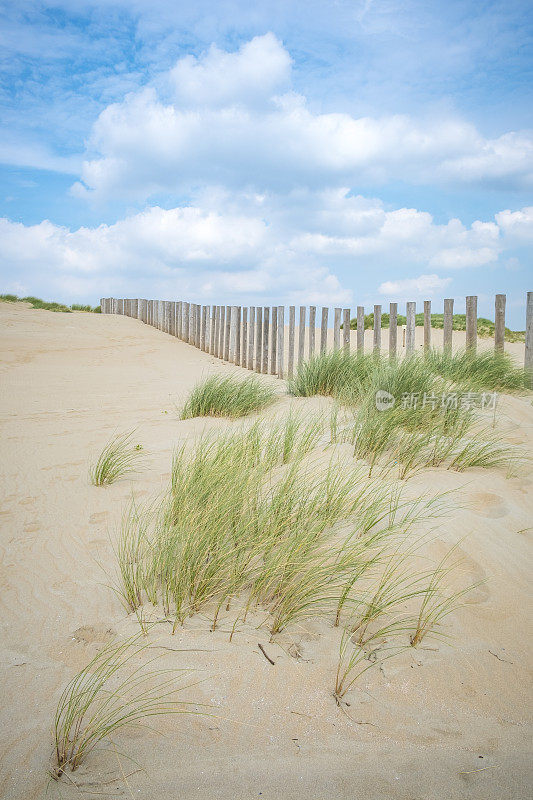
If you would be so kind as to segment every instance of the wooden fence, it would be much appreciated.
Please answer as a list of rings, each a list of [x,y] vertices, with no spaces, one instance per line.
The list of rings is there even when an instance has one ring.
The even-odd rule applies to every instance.
[[[124,315],[136,318],[219,358],[256,372],[291,378],[296,366],[317,352],[324,353],[328,346],[329,307],[321,308],[318,344],[316,338],[317,306],[300,306],[296,328],[296,306],[289,306],[287,318],[284,306],[265,307],[209,306],[180,301],[104,298],[100,301],[102,313]],[[351,309],[334,308],[333,317],[333,348],[349,352],[352,346]],[[533,292],[527,292],[525,335],[525,367],[533,377]],[[505,345],[505,317],[506,295],[495,295],[494,349],[503,352]],[[401,348],[407,355],[415,350],[416,302],[407,302],[406,307],[406,324],[402,331]],[[466,301],[466,348],[475,350],[477,343],[477,296],[467,296]],[[391,358],[398,353],[398,303],[389,303],[388,351]],[[444,299],[443,320],[443,347],[448,350],[452,348],[454,299]],[[357,306],[353,343],[358,353],[364,352],[364,306]],[[423,302],[423,346],[426,351],[432,346],[431,304],[429,300]],[[382,305],[374,305],[373,352],[380,352],[382,345]]]

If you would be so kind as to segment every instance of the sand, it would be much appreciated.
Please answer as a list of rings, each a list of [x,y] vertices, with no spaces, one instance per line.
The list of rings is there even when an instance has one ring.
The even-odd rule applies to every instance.
[[[370,798],[374,800],[519,799],[531,796],[531,641],[529,635],[533,479],[526,472],[508,479],[501,471],[472,470],[464,474],[431,469],[407,482],[413,498],[424,489],[456,488],[454,508],[436,533],[436,553],[466,535],[460,546],[468,580],[489,579],[472,597],[472,602],[449,617],[450,644],[431,642],[369,671],[348,697],[351,706],[339,709],[331,698],[339,637],[329,623],[315,619],[292,633],[301,657],[289,655],[286,640],[270,644],[267,632],[247,625],[230,644],[227,633],[230,616],[214,634],[199,614],[173,637],[161,625],[152,641],[181,652],[166,651],[165,666],[193,669],[202,683],[185,691],[186,698],[210,704],[210,716],[180,715],[153,720],[151,730],[123,731],[116,739],[120,757],[111,747],[93,754],[73,776],[80,788],[47,780],[52,743],[51,722],[59,694],[72,675],[107,641],[138,629],[109,587],[102,565],[112,574],[115,562],[111,544],[124,506],[132,494],[145,499],[164,489],[169,478],[171,451],[179,440],[208,428],[222,429],[229,424],[222,420],[179,420],[176,408],[201,376],[238,370],[131,318],[80,313],[58,314],[0,302],[2,490],[0,547],[1,561],[1,625],[0,796],[9,799],[116,797],[200,800]],[[105,488],[89,485],[87,467],[114,431],[134,428],[148,455],[146,471]],[[533,410],[530,396],[505,398],[498,411],[503,438],[531,449],[533,441]],[[299,409],[315,409],[327,400],[298,400]],[[272,666],[257,648],[260,641],[276,664]],[[282,395],[272,418],[291,402]],[[283,383],[266,377],[283,395]]]

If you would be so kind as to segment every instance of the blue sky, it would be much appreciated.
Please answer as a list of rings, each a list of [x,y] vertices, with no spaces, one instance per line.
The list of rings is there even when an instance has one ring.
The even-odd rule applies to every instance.
[[[531,9],[528,2],[422,2],[386,0],[244,2],[223,0],[188,3],[159,0],[62,0],[48,3],[21,0],[1,4],[2,131],[0,135],[0,289],[72,302],[96,302],[101,295],[185,298],[206,302],[350,305],[431,299],[437,309],[443,298],[479,294],[479,312],[491,317],[494,292],[507,292],[509,324],[522,329],[525,293],[531,287],[533,231],[533,171]]]

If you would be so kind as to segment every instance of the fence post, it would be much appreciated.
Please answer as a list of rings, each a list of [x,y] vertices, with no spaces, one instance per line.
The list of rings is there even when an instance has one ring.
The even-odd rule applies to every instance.
[[[271,375],[277,375],[277,354],[278,332],[278,307],[272,307],[271,328],[271,345],[270,368]]]
[[[343,350],[346,355],[350,353],[351,324],[350,313],[350,309],[343,309]]]
[[[431,347],[431,301],[427,299],[424,303],[424,351],[427,352]]]
[[[313,358],[315,353],[315,346],[316,324],[316,306],[310,306],[309,313],[309,359]]]
[[[241,355],[240,364],[243,368],[247,368],[248,350],[248,307],[242,307],[242,338]]]
[[[212,355],[214,355],[215,343],[216,312],[216,307],[217,306],[213,305],[209,307],[210,314],[209,341],[208,348],[208,352]]]
[[[278,367],[277,372],[280,379],[284,377],[284,338],[285,331],[284,316],[285,306],[278,306],[277,311],[277,334],[278,342],[277,346],[278,360]]]
[[[304,358],[305,337],[306,315],[306,306],[300,306],[299,313],[299,327],[298,350],[298,367],[303,362]]]
[[[524,366],[526,374],[526,387],[533,390],[533,292],[527,292],[526,318],[525,341],[525,357]]]
[[[235,358],[234,362],[237,366],[241,366],[241,321],[242,307],[236,307],[236,330],[235,353]]]
[[[472,351],[475,351],[477,346],[477,296],[466,296],[466,348]]]
[[[293,377],[294,370],[295,340],[295,306],[289,306],[289,328],[288,351],[288,365],[287,372],[289,379]]]
[[[364,306],[357,306],[357,353],[364,353],[364,339],[365,335],[364,312]]]
[[[334,329],[333,344],[334,350],[340,349],[340,332],[341,318],[342,308],[334,308]]]
[[[255,307],[251,306],[253,307],[249,307],[249,316],[248,339],[247,368],[252,371],[254,367],[254,356],[255,334]]]
[[[224,341],[223,358],[225,361],[229,361],[230,349],[230,339],[231,317],[231,306],[226,306],[225,309],[226,316],[225,323]]]
[[[494,345],[495,351],[504,352],[505,332],[505,318],[506,296],[505,294],[497,294],[495,297],[495,334]]]
[[[207,343],[209,342],[208,319],[208,306],[203,305],[202,308],[201,333],[201,347],[202,351],[207,351]]]
[[[229,357],[227,360],[235,364],[236,348],[237,326],[237,307],[232,305],[230,315],[230,328],[229,351]]]
[[[218,358],[223,359],[224,357],[224,351],[225,329],[225,322],[226,306],[220,306],[219,336],[218,349]]]
[[[169,333],[172,337],[176,335],[176,305],[175,301],[169,301]]]
[[[443,350],[451,353],[452,349],[453,315],[454,299],[447,298],[449,299],[444,299],[443,333]]]
[[[413,352],[415,348],[416,302],[407,302],[406,307],[406,354]]]
[[[196,306],[196,347],[200,349],[201,347],[201,333],[202,311],[202,307],[199,303]]]
[[[329,309],[326,307],[322,307],[321,322],[321,328],[320,351],[321,354],[325,353],[327,348],[327,335],[328,317]]]
[[[190,323],[190,304],[187,302],[183,302],[183,318],[182,322],[183,326],[183,339],[186,343],[189,341]]]
[[[269,344],[269,325],[270,307],[264,307],[263,312],[263,342],[262,365],[262,370],[261,370],[263,374],[268,374],[268,366]]]
[[[256,346],[255,369],[256,372],[260,373],[262,369],[262,339],[263,335],[262,318],[262,307],[256,307]]]
[[[389,308],[389,359],[395,359],[397,352],[397,303],[390,303]]]
[[[214,355],[218,358],[220,358],[220,340],[221,318],[221,306],[217,305],[216,308],[215,334]]]
[[[374,305],[374,313],[373,336],[373,352],[379,354],[381,349],[381,305]]]

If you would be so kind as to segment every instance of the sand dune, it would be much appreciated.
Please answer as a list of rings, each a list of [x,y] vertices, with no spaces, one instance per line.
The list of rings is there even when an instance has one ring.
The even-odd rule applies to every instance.
[[[408,481],[407,492],[415,498],[423,489],[457,489],[453,512],[440,526],[433,547],[436,555],[465,535],[460,545],[468,578],[488,580],[449,621],[450,645],[431,642],[369,671],[350,697],[350,706],[342,711],[332,700],[332,679],[338,651],[338,636],[328,623],[315,619],[291,634],[295,649],[286,638],[275,644],[251,622],[229,643],[223,619],[220,630],[212,634],[200,614],[172,637],[166,629],[157,632],[157,645],[187,652],[166,651],[165,666],[193,669],[203,683],[187,690],[187,698],[211,704],[210,716],[179,715],[155,720],[152,730],[125,731],[116,741],[134,763],[110,750],[95,752],[75,776],[79,787],[49,784],[46,773],[52,748],[51,721],[61,688],[106,640],[138,630],[136,619],[128,616],[107,584],[115,563],[111,541],[129,497],[148,498],[164,489],[169,477],[172,450],[179,440],[210,428],[222,430],[230,424],[222,420],[179,420],[175,409],[202,375],[241,371],[131,318],[90,314],[58,314],[0,302],[1,349],[2,500],[0,510],[1,637],[0,796],[12,800],[52,797],[135,797],[158,800],[246,800],[371,798],[377,800],[522,799],[530,796],[532,719],[528,704],[531,689],[530,590],[533,479],[525,472],[509,479],[500,471],[473,470],[463,474],[429,469]],[[107,487],[90,486],[87,476],[88,464],[115,430],[133,429],[149,454],[145,471]],[[502,438],[533,450],[533,410],[530,396],[504,398],[498,410]],[[280,399],[270,418],[291,404],[277,378],[264,377],[280,390]],[[327,400],[297,400],[299,409],[327,407]],[[276,663],[272,666],[257,648],[260,641]],[[147,771],[120,778],[137,769],[134,761]]]

